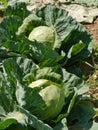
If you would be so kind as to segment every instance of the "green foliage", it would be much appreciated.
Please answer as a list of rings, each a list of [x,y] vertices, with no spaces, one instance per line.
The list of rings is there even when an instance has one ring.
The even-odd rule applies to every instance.
[[[1,4],[7,5],[7,0],[1,0]]]
[[[98,124],[93,121],[92,119],[90,123],[88,122],[95,114],[94,107],[87,101],[87,108],[85,101],[83,97],[85,93],[89,91],[89,86],[79,77],[75,74],[70,73],[65,70],[68,65],[72,66],[91,55],[92,51],[92,39],[90,35],[85,28],[68,15],[68,12],[62,9],[60,9],[52,5],[48,5],[38,10],[32,11],[28,11],[25,3],[16,2],[16,4],[7,7],[2,21],[0,24],[0,129],[4,129],[4,130],[12,128],[17,129],[17,127],[22,130],[27,130],[31,129],[40,130],[68,130],[73,125],[73,128],[77,128],[77,124],[71,124],[73,123],[74,112],[79,122],[79,126],[80,128],[82,123],[84,129],[88,128],[88,130],[96,128]],[[37,41],[29,41],[28,37],[31,31],[35,28],[41,26],[53,27],[55,31],[54,46],[52,47],[46,44],[42,44],[36,40]],[[84,115],[86,113],[89,117],[87,118],[83,116],[82,120],[87,120],[85,124],[80,118],[79,112]],[[33,83],[33,87],[34,88],[28,87],[30,83]],[[47,101],[50,104],[47,108]],[[78,109],[81,108],[81,111],[75,111]],[[41,83],[40,81],[46,81]],[[56,95],[54,92],[55,89]],[[81,101],[84,100],[84,102]]]

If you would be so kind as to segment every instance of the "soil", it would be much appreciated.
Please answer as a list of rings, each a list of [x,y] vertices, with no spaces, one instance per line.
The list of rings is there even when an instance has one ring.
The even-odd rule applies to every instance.
[[[97,58],[94,54],[95,61],[94,59],[95,62],[95,66],[97,69],[95,69],[95,71],[90,77],[87,82],[89,83],[91,87],[89,93],[91,95],[97,100],[95,103],[97,104],[97,108],[98,106],[98,49],[97,51]],[[89,31],[92,36],[94,40],[94,47],[95,49],[97,45],[98,48],[98,18],[96,18],[96,20],[91,24],[86,24],[84,25],[88,31]]]
[[[88,29],[90,33],[93,37],[95,45],[96,44],[98,44],[98,18],[96,18],[96,20],[91,24],[85,24],[84,26]]]

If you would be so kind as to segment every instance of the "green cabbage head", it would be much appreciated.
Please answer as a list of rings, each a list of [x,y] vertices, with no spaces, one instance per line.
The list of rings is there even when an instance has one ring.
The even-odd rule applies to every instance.
[[[55,45],[54,44],[55,38],[55,32],[53,28],[51,27],[44,26],[40,26],[35,28],[34,28],[29,35],[28,39],[32,41],[36,40],[37,41],[41,43],[47,43],[51,46]]]
[[[38,92],[42,99],[45,103],[45,108],[43,108],[39,106],[39,108],[38,108],[35,106],[36,107],[34,111],[34,114],[38,116],[41,120],[48,120],[52,119],[58,115],[61,111],[65,103],[64,104],[65,100],[65,99],[63,91],[60,87],[57,86],[57,84],[51,83],[53,82],[45,79],[40,79],[38,80],[37,80],[33,82],[28,86],[32,88],[39,87],[40,87],[40,91],[38,91]],[[36,98],[35,100],[37,100]]]

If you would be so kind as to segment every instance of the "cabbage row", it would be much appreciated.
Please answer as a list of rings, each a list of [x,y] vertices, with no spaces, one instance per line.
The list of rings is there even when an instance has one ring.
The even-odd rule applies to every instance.
[[[80,76],[74,70],[70,72],[66,69],[69,67],[77,69],[78,68],[82,72],[79,65],[83,61],[87,58],[92,54],[92,44],[93,40],[88,31],[80,24],[76,20],[69,16],[67,10],[60,9],[53,5],[48,5],[40,9],[31,11],[27,10],[27,3],[17,2],[15,4],[11,5],[6,8],[2,22],[0,24],[0,129],[3,130],[42,130],[71,130],[75,129],[80,130],[97,130],[98,124],[93,120],[96,116],[96,111],[93,104],[88,100],[86,100],[86,95],[85,93],[89,91],[89,87]]]

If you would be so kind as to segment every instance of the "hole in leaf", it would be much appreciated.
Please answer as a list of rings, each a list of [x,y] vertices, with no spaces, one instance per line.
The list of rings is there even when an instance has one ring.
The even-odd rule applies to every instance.
[[[92,118],[87,122],[92,122],[93,120],[93,118]]]
[[[96,123],[98,123],[98,116],[97,116],[94,118]]]
[[[79,120],[77,119],[73,119],[71,123],[71,125],[75,125]]]

